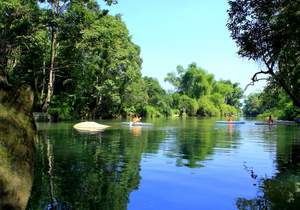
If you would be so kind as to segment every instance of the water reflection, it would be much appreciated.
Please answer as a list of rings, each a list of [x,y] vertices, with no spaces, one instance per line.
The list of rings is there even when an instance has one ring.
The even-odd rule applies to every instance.
[[[277,172],[271,177],[259,177],[255,175],[255,171],[251,170],[251,177],[256,180],[258,187],[258,196],[252,199],[241,198],[237,198],[236,205],[238,209],[299,209],[300,203],[300,129],[296,127],[292,126],[281,126],[276,129],[277,150],[276,157]]]
[[[143,151],[148,152],[157,151],[158,145],[153,144],[151,139],[160,142],[163,140],[163,135],[153,132],[144,131],[141,137],[140,130],[134,131],[128,128],[114,129],[109,129],[98,135],[82,135],[71,129],[58,128],[56,129],[50,129],[39,132],[39,141],[38,145],[39,155],[37,158],[37,164],[39,167],[35,174],[35,181],[28,209],[43,209],[50,202],[57,200],[66,204],[75,209],[110,209],[126,210],[130,192],[138,188],[140,180],[140,163]],[[146,148],[149,140],[152,146]],[[132,139],[133,134],[138,139]],[[50,188],[50,193],[46,190]]]
[[[135,137],[141,136],[142,132],[142,127],[140,126],[133,126],[132,128],[131,126],[131,131],[133,136],[137,136]]]
[[[284,204],[292,208],[298,205],[299,161],[299,131],[294,127],[284,127],[278,126],[274,128],[251,126],[251,124],[230,126],[224,125],[216,125],[213,120],[188,119],[184,120],[152,122],[154,126],[150,128],[139,127],[135,129],[110,122],[112,127],[99,134],[81,134],[72,129],[72,124],[65,123],[53,124],[39,131],[39,140],[37,144],[37,169],[35,173],[35,179],[28,209],[43,209],[50,203],[56,201],[63,203],[75,209],[114,209],[119,210],[134,209],[232,209],[236,208],[247,209],[281,208]],[[249,168],[244,169],[244,161]],[[217,197],[219,202],[213,202]],[[254,179],[256,186],[252,186]],[[184,190],[185,196],[181,196]]]
[[[185,127],[180,131],[175,133],[171,138],[176,139],[176,147],[172,149],[169,156],[176,155],[177,161],[176,159],[177,166],[186,166],[192,168],[203,167],[202,162],[207,159],[214,154],[216,149],[222,148],[223,152],[227,147],[228,151],[235,148],[239,144],[238,140],[240,137],[240,131],[238,125],[225,125],[217,126],[214,121],[205,121],[193,120],[187,122]],[[231,141],[234,139],[236,141]]]

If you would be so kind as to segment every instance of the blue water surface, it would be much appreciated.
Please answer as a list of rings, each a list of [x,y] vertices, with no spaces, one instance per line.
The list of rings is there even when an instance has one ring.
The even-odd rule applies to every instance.
[[[76,122],[52,124],[39,124],[37,150],[38,154],[36,162],[34,183],[28,209],[43,209],[54,197],[75,209],[140,210],[158,210],[241,209],[258,209],[279,208],[283,206],[292,208],[298,205],[299,199],[299,193],[292,186],[299,181],[300,153],[299,127],[295,126],[280,125],[271,127],[254,125],[253,120],[241,125],[222,125],[216,124],[214,119],[204,119],[191,118],[170,120],[165,119],[155,120],[148,120],[154,125],[145,127],[141,126],[133,127],[122,125],[120,121],[98,121],[112,126],[101,133],[91,134],[81,134],[71,127]],[[284,197],[283,193],[292,196],[294,200]]]

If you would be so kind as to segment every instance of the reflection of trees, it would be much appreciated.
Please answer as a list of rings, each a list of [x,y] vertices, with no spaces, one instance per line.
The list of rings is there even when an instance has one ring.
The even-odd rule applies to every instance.
[[[290,172],[281,173],[271,178],[262,178],[258,181],[259,185],[259,192],[257,197],[252,199],[238,198],[236,204],[239,209],[281,209],[279,210],[288,209],[299,209],[300,203],[300,173]]]
[[[209,120],[197,121],[190,121],[182,130],[180,130],[176,133],[174,137],[176,140],[176,148],[172,148],[182,156],[177,157],[177,165],[181,166],[184,165],[190,167],[200,167],[202,166],[200,162],[206,159],[210,155],[214,154],[214,148],[230,148],[235,147],[233,140],[237,140],[239,136],[239,132],[238,128],[232,127],[228,129],[226,125],[224,126],[216,127],[214,122]]]
[[[257,182],[258,182],[259,189],[258,196],[252,199],[238,198],[236,204],[239,210],[240,209],[299,209],[300,203],[300,138],[300,133],[299,129],[290,127],[278,127],[277,132],[277,157],[276,159],[278,172],[274,176],[270,178],[258,178]]]
[[[70,129],[63,130],[59,129],[49,129],[48,134],[44,131],[39,134],[40,140],[38,147],[40,156],[38,158],[36,178],[30,203],[28,209],[42,209],[49,202],[48,189],[49,178],[48,173],[47,148],[46,143],[49,138],[53,148],[52,150],[54,158],[53,168],[52,172],[53,176],[53,193],[59,201],[63,201],[69,204],[75,209],[101,209],[105,210],[118,209],[118,210],[127,209],[127,206],[130,192],[138,187],[140,179],[139,175],[141,155],[143,151],[146,147],[150,132],[144,131],[142,136],[132,137],[132,133],[128,130],[108,130],[98,135],[81,135]]]

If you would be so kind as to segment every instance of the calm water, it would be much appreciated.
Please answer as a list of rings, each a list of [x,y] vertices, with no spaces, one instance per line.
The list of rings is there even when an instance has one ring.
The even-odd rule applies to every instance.
[[[70,206],[74,209],[86,210],[90,209],[109,210],[149,210],[250,209],[295,209],[300,206],[300,128],[296,126],[255,126],[252,120],[243,125],[216,125],[213,120],[185,119],[152,121],[154,127],[131,127],[123,126],[117,121],[99,122],[113,126],[100,134],[80,134],[72,128],[73,123],[39,124],[37,148],[37,159],[33,187],[28,209],[43,209],[55,198],[66,206]]]

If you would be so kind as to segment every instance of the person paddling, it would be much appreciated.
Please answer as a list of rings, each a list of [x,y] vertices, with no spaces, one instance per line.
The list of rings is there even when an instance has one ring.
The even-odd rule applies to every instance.
[[[133,119],[132,117],[132,122],[135,123],[141,122],[140,121],[141,119],[142,118],[137,115],[134,115]]]
[[[273,120],[271,115],[269,115],[268,120],[268,124],[273,124]]]
[[[233,114],[230,113],[227,118],[227,119],[228,122],[232,122],[233,120],[233,116],[234,118]]]

